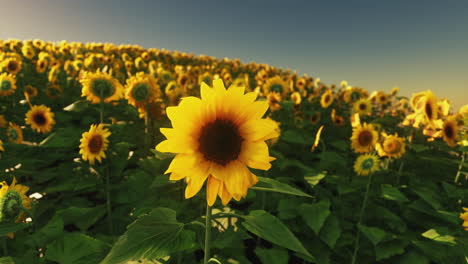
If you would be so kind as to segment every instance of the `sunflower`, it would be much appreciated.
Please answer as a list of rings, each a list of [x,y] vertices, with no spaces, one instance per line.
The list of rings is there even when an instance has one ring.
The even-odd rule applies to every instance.
[[[0,96],[6,96],[10,95],[14,93],[17,87],[16,86],[16,80],[14,76],[10,74],[6,73],[4,73],[0,75]]]
[[[8,73],[15,75],[20,71],[22,67],[22,63],[20,59],[14,58],[6,58],[2,63],[2,67],[0,68],[4,68]]]
[[[36,72],[39,73],[44,73],[46,70],[48,65],[48,61],[45,59],[39,59],[36,63]]]
[[[4,115],[0,115],[0,128],[6,128],[8,123],[7,122]]]
[[[34,87],[31,85],[26,85],[25,88],[25,92],[29,98],[33,98],[37,96],[38,94],[38,89]]]
[[[434,120],[436,120],[438,115],[438,112],[437,99],[435,96],[432,92],[433,91],[427,91],[424,97],[422,110],[424,115],[425,123],[431,126],[434,126]]]
[[[351,139],[352,142],[351,145],[355,152],[360,153],[364,153],[371,152],[374,148],[377,142],[378,138],[378,134],[373,125],[364,123],[363,125],[360,125],[354,128],[353,131]]]
[[[125,94],[125,98],[128,100],[129,104],[137,108],[145,108],[146,104],[155,102],[159,98],[161,93],[160,88],[155,79],[152,75],[140,72],[133,76],[127,79]]]
[[[51,131],[55,123],[54,116],[54,114],[49,107],[47,107],[44,105],[41,105],[37,106],[32,106],[31,108],[26,114],[25,122],[30,125],[32,129],[39,133],[47,133]]]
[[[101,163],[101,159],[106,157],[105,152],[108,146],[109,142],[108,138],[112,133],[106,128],[104,128],[102,124],[98,125],[91,125],[90,131],[82,133],[82,137],[80,140],[81,143],[79,147],[80,149],[79,153],[82,154],[83,160],[88,160],[91,165],[94,165],[95,159]]]
[[[15,124],[10,122],[8,127],[7,130],[7,137],[9,141],[17,144],[21,144],[23,141],[23,135],[22,130],[19,126]]]
[[[56,84],[49,84],[46,89],[46,93],[47,97],[51,99],[55,99],[59,97],[62,93],[62,89],[60,85]]]
[[[358,176],[366,176],[378,170],[379,168],[379,160],[377,156],[372,154],[363,154],[365,155],[360,155],[355,162],[354,166],[354,170]]]
[[[279,94],[283,97],[286,95],[289,89],[289,86],[287,82],[283,80],[280,76],[275,76],[271,78],[270,78],[264,83],[262,87],[263,89],[263,93],[266,95],[272,92],[278,93]]]
[[[26,195],[26,193],[29,189],[29,187],[18,184],[16,184],[16,178],[14,178],[10,186],[4,181],[0,183],[0,223],[7,223],[22,222],[25,216],[24,209],[28,210],[31,209],[31,200]]]
[[[461,213],[459,217],[461,219],[464,221],[462,225],[464,227],[465,231],[468,231],[468,208],[463,207],[464,213]]]
[[[372,111],[372,106],[370,100],[364,98],[356,101],[353,106],[353,111],[356,113],[358,113],[363,116],[366,115],[370,115]]]
[[[398,137],[398,135],[397,134],[393,135],[388,135],[384,133],[383,134],[383,138],[384,136],[383,142],[379,143],[377,143],[376,148],[377,151],[379,156],[383,157],[385,156],[389,158],[393,158],[397,159],[401,157],[405,152],[405,146],[404,138]]]
[[[399,87],[395,86],[397,87],[393,87],[390,92],[390,96],[393,97],[397,95],[399,91]]]
[[[352,104],[356,102],[356,101],[360,99],[365,98],[368,96],[368,92],[363,89],[359,87],[350,87],[352,86],[348,87],[344,90],[343,99],[346,103]]]
[[[345,119],[341,116],[336,114],[336,109],[332,109],[330,116],[331,116],[331,119],[334,125],[341,126],[343,126],[345,123]]]
[[[5,150],[3,146],[3,142],[4,141],[0,140],[0,152],[4,152]]]
[[[171,105],[176,105],[183,94],[183,90],[182,87],[178,86],[176,81],[174,80],[175,81],[171,81],[166,85],[165,92],[165,93]]]
[[[458,133],[459,129],[456,118],[453,116],[448,117],[443,124],[442,129],[442,136],[447,145],[451,147],[455,147],[458,139]]]
[[[185,193],[186,198],[192,197],[199,192],[205,181],[207,182],[206,197],[208,205],[213,205],[216,200],[216,195],[220,197],[223,204],[227,204],[232,198],[239,200],[247,194],[248,189],[259,180],[247,167],[263,170],[268,170],[271,166],[270,162],[275,159],[269,156],[266,140],[277,137],[275,130],[277,126],[273,121],[262,118],[268,108],[268,104],[264,101],[255,102],[256,93],[252,92],[244,95],[244,88],[238,87],[231,87],[226,91],[222,80],[213,80],[214,88],[202,83],[201,88],[201,99],[194,97],[187,97],[182,100],[178,107],[167,107],[167,114],[174,128],[161,128],[161,132],[168,138],[156,146],[156,151],[178,153],[165,173],[171,173],[170,180],[177,180],[186,178],[187,186]]]
[[[321,116],[320,112],[317,111],[313,113],[310,117],[310,119],[311,123],[315,125],[319,123]]]
[[[114,78],[109,74],[96,71],[95,73],[91,72],[85,72],[80,80],[83,87],[82,90],[82,97],[86,96],[87,100],[93,103],[99,103],[103,101],[107,103],[118,100],[122,97],[123,91],[123,87],[118,80]]]
[[[275,92],[271,92],[267,94],[267,98],[266,98],[272,112],[279,110],[281,107],[280,103],[282,100],[280,93]]]
[[[203,82],[209,85],[212,85],[213,75],[209,72],[204,72],[204,73],[198,76],[198,83],[201,84]]]
[[[332,90],[328,89],[322,94],[321,98],[320,103],[323,109],[324,108],[328,108],[332,103],[334,98],[333,99],[333,95]]]
[[[294,104],[294,105],[298,105],[301,104],[301,96],[299,92],[295,92],[291,94],[291,99]]]

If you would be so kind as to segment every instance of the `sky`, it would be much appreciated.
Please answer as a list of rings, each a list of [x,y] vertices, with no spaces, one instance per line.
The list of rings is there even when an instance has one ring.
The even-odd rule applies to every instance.
[[[1,17],[0,30],[0,39],[14,38],[23,40],[37,38],[50,41],[109,42],[117,44],[137,44],[146,48],[162,48],[218,57],[238,58],[243,62],[265,63],[281,68],[295,70],[299,73],[320,78],[326,84],[338,84],[343,80],[371,91],[378,90],[388,91],[395,86],[399,86],[402,95],[410,96],[414,93],[431,89],[437,97],[450,99],[456,110],[468,102],[468,0],[278,0],[240,0],[234,1],[206,0],[135,0],[131,1],[113,0],[0,0]]]

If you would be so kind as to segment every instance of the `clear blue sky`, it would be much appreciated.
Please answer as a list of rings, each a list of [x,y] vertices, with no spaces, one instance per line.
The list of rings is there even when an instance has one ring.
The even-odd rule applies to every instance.
[[[189,1],[174,0],[170,1],[70,0],[20,0],[14,1],[0,0],[1,9],[0,38],[32,39],[105,42],[138,44],[146,48],[153,47],[204,54],[220,57],[238,58],[245,62],[254,61],[294,70],[321,78],[326,84],[337,83],[344,79],[353,85],[358,85],[369,90],[389,90],[394,86],[400,86],[403,95],[410,95],[415,92],[431,89],[440,97],[447,97],[457,107],[468,103],[468,0],[307,0],[289,0]]]

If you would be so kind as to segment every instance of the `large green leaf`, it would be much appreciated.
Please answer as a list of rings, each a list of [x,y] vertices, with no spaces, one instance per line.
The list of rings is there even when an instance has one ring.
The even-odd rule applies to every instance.
[[[288,263],[288,259],[289,259],[287,250],[280,248],[274,248],[270,249],[258,248],[258,246],[255,250],[256,255],[258,256],[263,264],[281,264]]]
[[[0,260],[0,264],[15,264],[14,260],[10,257],[1,257]]]
[[[108,246],[103,242],[80,233],[68,233],[61,239],[56,240],[47,247],[46,256],[47,259],[55,261],[61,264],[81,264],[98,263],[103,258]]]
[[[327,218],[331,213],[329,209],[331,203],[327,200],[323,200],[319,202],[314,204],[302,204],[299,209],[300,213],[307,224],[316,234],[318,234],[324,223]]]
[[[58,213],[62,218],[65,224],[73,224],[82,230],[86,230],[90,227],[97,221],[105,215],[105,205],[100,205],[102,206],[98,206],[91,208],[85,208],[71,207],[58,211]]]
[[[382,242],[375,247],[376,257],[377,261],[384,259],[397,255],[402,254],[405,252],[405,247],[406,247],[408,243],[407,241],[397,240],[392,240],[390,241]]]
[[[194,247],[195,234],[192,231],[184,230],[184,224],[176,221],[176,211],[166,208],[155,208],[148,214],[141,217],[128,226],[127,230],[118,240],[101,264],[117,264],[132,260],[146,259],[150,260],[159,259],[179,251]]]
[[[384,184],[381,186],[382,192],[382,197],[388,200],[391,200],[403,202],[407,202],[409,201],[407,197],[401,192],[396,188],[388,184]]]
[[[336,243],[339,238],[341,234],[341,229],[340,227],[338,218],[333,215],[330,215],[326,220],[320,232],[320,239],[323,241],[332,249],[335,247]]]
[[[280,182],[270,178],[260,177],[258,177],[259,181],[256,185],[252,187],[252,189],[257,190],[264,191],[281,193],[299,196],[312,198],[313,197],[289,185]]]
[[[369,227],[361,224],[359,225],[358,226],[359,230],[371,241],[373,245],[376,245],[380,243],[386,236],[386,232],[383,230],[379,228],[373,227]]]
[[[244,216],[245,221],[242,223],[245,228],[252,233],[272,243],[289,249],[305,255],[311,257],[313,256],[306,250],[302,244],[290,230],[279,219],[274,216],[263,210],[255,210],[250,212],[249,216]]]

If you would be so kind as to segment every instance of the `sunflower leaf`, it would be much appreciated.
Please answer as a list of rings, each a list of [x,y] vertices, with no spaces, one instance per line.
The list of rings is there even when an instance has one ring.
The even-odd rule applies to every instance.
[[[242,224],[247,230],[265,240],[277,245],[291,250],[305,255],[309,257],[313,257],[312,256],[292,232],[288,228],[287,226],[274,216],[263,210],[255,210],[251,211],[249,215],[244,217],[244,221]]]
[[[65,264],[69,263],[80,264],[95,263],[101,259],[105,253],[108,247],[104,242],[98,240],[80,233],[67,233],[63,238],[56,240],[48,246],[45,257],[50,260],[56,261],[61,264]]]
[[[280,182],[270,178],[258,177],[259,181],[256,185],[252,187],[252,189],[257,190],[264,191],[281,193],[293,195],[298,196],[313,198],[312,196],[301,191],[289,185]]]
[[[127,261],[145,259],[150,260],[159,259],[179,251],[193,247],[195,239],[195,235],[192,231],[184,230],[184,224],[176,221],[176,211],[166,208],[157,208],[152,210],[149,214],[142,216],[127,227],[127,231],[119,238],[109,253],[100,264],[109,264],[126,263]]]
[[[1,223],[0,226],[0,236],[5,236],[8,234],[16,232],[24,229],[30,226],[30,224],[24,223]]]

